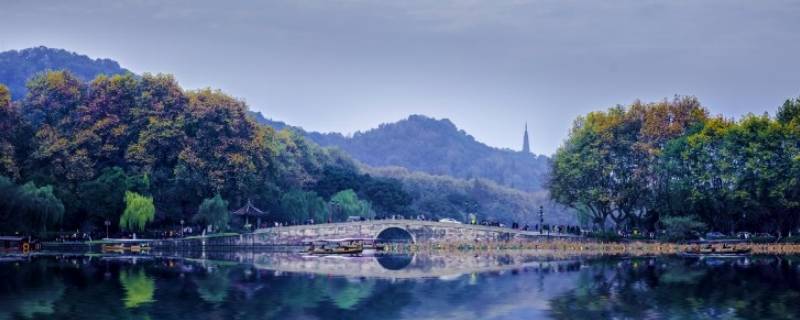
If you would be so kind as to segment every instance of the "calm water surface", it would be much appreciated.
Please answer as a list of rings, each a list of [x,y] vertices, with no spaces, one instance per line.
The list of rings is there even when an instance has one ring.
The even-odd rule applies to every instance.
[[[800,319],[800,257],[755,257],[719,260],[705,260],[671,257],[643,258],[562,258],[509,254],[479,255],[471,254],[333,258],[305,257],[289,254],[250,253],[196,254],[190,257],[134,257],[97,255],[10,257],[0,258],[0,319],[382,319],[788,319]]]

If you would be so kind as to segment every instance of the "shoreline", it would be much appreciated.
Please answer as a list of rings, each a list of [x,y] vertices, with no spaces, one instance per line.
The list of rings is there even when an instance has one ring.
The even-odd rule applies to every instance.
[[[528,241],[524,240],[473,242],[434,242],[410,244],[404,244],[396,243],[387,245],[386,253],[448,252],[464,252],[529,251],[540,251],[563,254],[588,255],[630,255],[634,256],[649,255],[669,255],[682,253],[688,249],[697,246],[697,244],[665,242],[648,242],[642,241],[620,242],[603,242],[590,239],[549,239],[545,241]],[[229,244],[195,243],[180,245],[157,245],[158,241],[151,249],[158,251],[248,251],[271,252],[303,252],[306,246],[300,245],[233,245]],[[743,243],[729,244],[737,248],[750,249],[750,254],[765,254],[788,255],[800,254],[800,244],[790,243]],[[41,251],[56,252],[95,252],[101,250],[101,245],[97,243],[70,243],[44,242]]]

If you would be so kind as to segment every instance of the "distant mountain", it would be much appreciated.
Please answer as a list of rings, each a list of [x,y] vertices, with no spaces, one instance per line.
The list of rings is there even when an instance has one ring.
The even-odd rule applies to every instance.
[[[63,49],[55,49],[42,46],[20,50],[15,50],[0,52],[0,83],[4,84],[11,90],[13,100],[18,100],[25,96],[27,89],[24,84],[35,74],[49,70],[68,70],[82,80],[87,81],[94,79],[97,75],[102,74],[110,75],[115,74],[124,74],[130,72],[119,65],[116,61],[108,59],[92,59],[87,56],[67,51]]]
[[[413,115],[396,123],[382,124],[378,128],[355,133],[351,138],[338,133],[327,133],[309,132],[297,127],[292,127],[283,122],[267,119],[258,113],[253,113],[254,119],[279,130],[288,127],[294,129],[321,146],[338,147],[364,164],[375,167],[398,166],[435,175],[445,175],[463,179],[482,178],[491,180],[501,185],[525,191],[539,191],[543,189],[550,168],[550,159],[544,156],[491,147],[477,141],[470,135],[459,129],[448,119],[435,119],[420,115]]]

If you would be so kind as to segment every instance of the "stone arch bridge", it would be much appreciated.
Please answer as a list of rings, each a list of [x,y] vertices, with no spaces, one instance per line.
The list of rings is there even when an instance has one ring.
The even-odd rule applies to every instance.
[[[349,238],[372,238],[389,241],[389,237],[404,236],[414,243],[422,243],[446,241],[507,241],[517,239],[578,238],[578,236],[566,234],[541,234],[537,231],[526,231],[508,228],[440,222],[412,220],[373,220],[369,221],[290,226],[259,229],[252,233],[240,236],[239,245],[293,245],[318,240]]]

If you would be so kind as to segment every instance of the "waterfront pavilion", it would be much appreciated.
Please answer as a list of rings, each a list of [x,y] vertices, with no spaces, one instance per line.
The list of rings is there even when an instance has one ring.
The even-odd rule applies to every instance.
[[[245,220],[245,226],[249,226],[249,218],[255,218],[257,222],[256,227],[257,229],[261,224],[261,218],[269,215],[267,213],[253,205],[251,200],[248,200],[244,207],[231,212],[234,216],[243,217]]]

